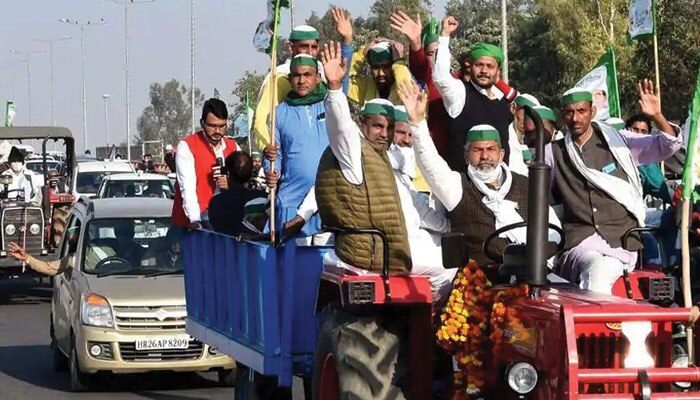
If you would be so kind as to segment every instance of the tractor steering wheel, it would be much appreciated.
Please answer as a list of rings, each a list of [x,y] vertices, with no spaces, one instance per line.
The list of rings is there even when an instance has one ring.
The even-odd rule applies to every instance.
[[[113,263],[120,263],[129,266],[131,266],[130,262],[126,259],[122,257],[116,256],[110,256],[101,260],[95,265],[94,269],[96,270],[104,266],[105,265]]]
[[[21,196],[18,195],[16,198],[24,198],[25,196],[25,190],[22,188],[19,188],[15,189],[11,189],[6,191],[7,196],[8,200],[10,198],[9,194],[13,192],[21,192]]]
[[[490,245],[493,240],[503,233],[517,228],[526,227],[528,224],[524,221],[504,226],[494,231],[488,235],[482,244],[482,251],[488,258],[498,263],[503,263],[503,255],[491,251]],[[560,236],[560,240],[557,244],[556,253],[560,252],[563,250],[565,242],[565,237],[563,229],[553,224],[548,224],[548,228],[555,230]],[[550,258],[554,254],[550,254]]]

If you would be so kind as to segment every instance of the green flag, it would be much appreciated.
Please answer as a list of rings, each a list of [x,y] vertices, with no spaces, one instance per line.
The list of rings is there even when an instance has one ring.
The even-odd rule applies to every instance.
[[[700,152],[697,145],[698,128],[700,128],[700,71],[699,69],[696,85],[696,89],[691,103],[690,112],[691,113],[689,127],[687,134],[688,139],[687,144],[687,149],[683,177],[683,198],[690,199],[698,182],[698,176],[700,173]]]
[[[593,102],[597,109],[595,120],[604,121],[612,117],[621,117],[617,77],[615,55],[613,47],[609,46],[594,68],[576,83],[575,87],[583,88],[591,92],[593,96]]]
[[[271,0],[267,2],[267,7],[268,13],[267,18],[260,23],[257,28],[253,38],[253,45],[258,51],[270,54],[272,50],[272,42],[278,38],[273,38],[275,27],[278,27],[280,22],[280,10],[283,8],[290,8],[290,0]]]
[[[656,22],[655,20],[656,0],[631,0],[629,11],[629,18],[628,37],[630,41],[654,35]]]
[[[15,105],[13,101],[8,101],[6,102],[5,123],[5,127],[9,127],[13,126],[13,122],[16,114],[16,109]]]

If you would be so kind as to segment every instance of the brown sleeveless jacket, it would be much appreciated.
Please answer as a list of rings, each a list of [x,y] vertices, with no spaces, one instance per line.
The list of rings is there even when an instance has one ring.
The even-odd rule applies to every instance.
[[[362,149],[363,182],[357,186],[349,182],[343,176],[338,162],[330,148],[326,149],[320,161],[316,179],[316,197],[319,213],[323,224],[329,227],[380,230],[387,236],[389,248],[389,261],[390,271],[399,272],[409,272],[412,267],[407,231],[394,175],[385,151],[377,151],[363,138]],[[348,234],[336,236],[334,248],[337,255],[341,260],[353,266],[368,270],[381,271],[383,259],[382,244],[378,237],[371,235]]]

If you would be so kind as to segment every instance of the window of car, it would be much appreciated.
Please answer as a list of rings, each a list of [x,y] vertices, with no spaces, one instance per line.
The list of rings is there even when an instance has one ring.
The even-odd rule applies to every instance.
[[[172,199],[174,196],[174,191],[170,180],[110,180],[104,183],[105,187],[100,196],[104,198],[123,197],[151,197]]]
[[[92,219],[87,226],[86,236],[83,242],[83,272],[100,276],[116,274],[137,275],[147,275],[164,271],[181,272],[182,264],[180,257],[180,244],[178,231],[172,227],[170,218],[122,218]]]

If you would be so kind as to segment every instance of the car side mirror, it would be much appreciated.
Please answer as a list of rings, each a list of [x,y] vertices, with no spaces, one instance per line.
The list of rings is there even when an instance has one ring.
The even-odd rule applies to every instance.
[[[441,244],[443,264],[444,268],[448,269],[453,268],[463,268],[469,261],[469,256],[465,240],[464,234],[456,232],[451,232],[441,237]]]

